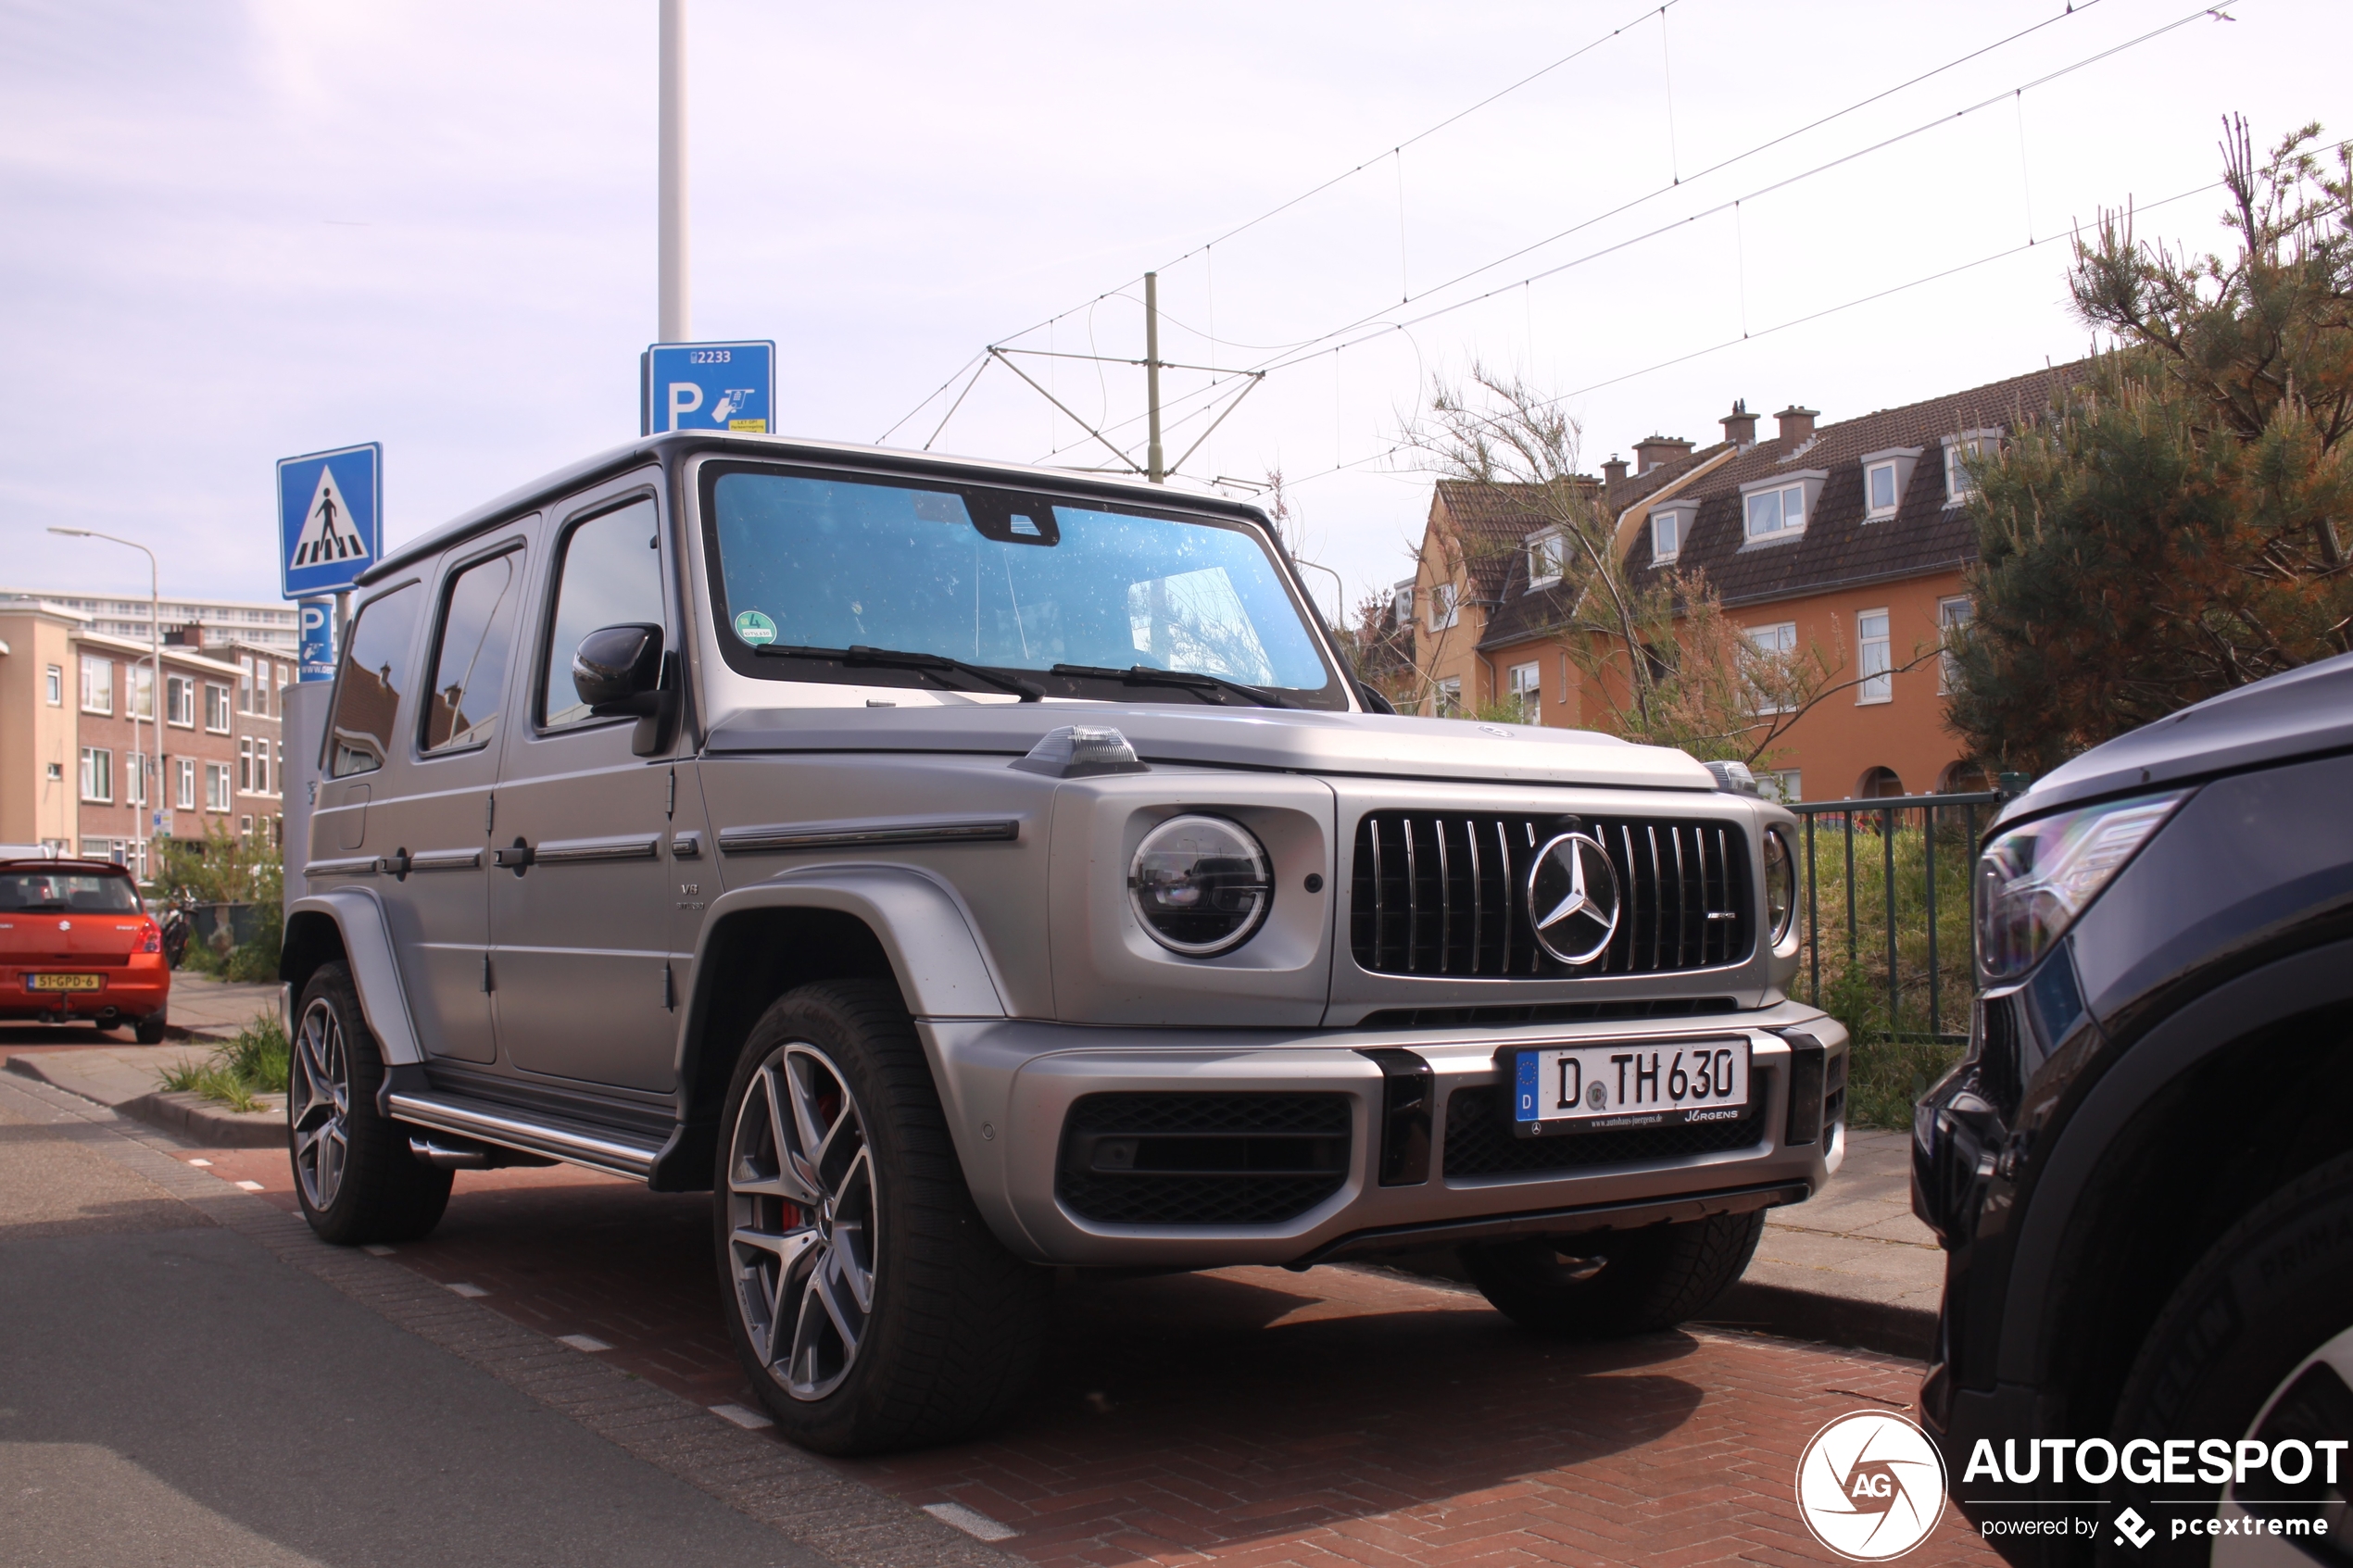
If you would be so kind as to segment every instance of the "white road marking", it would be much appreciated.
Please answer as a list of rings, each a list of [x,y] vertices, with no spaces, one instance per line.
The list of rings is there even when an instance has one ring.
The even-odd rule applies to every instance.
[[[607,1351],[612,1348],[610,1345],[591,1336],[581,1334],[558,1336],[558,1342],[580,1351],[592,1353]]]
[[[461,1282],[446,1283],[445,1288],[463,1298],[481,1298],[490,1294],[487,1290],[472,1284]]]
[[[771,1427],[775,1424],[764,1415],[732,1403],[726,1403],[708,1407],[712,1413],[746,1430],[758,1430]]]
[[[239,1180],[234,1184],[238,1188],[251,1192],[258,1192],[264,1190],[263,1184],[248,1180]]]
[[[1019,1532],[963,1504],[948,1501],[924,1505],[924,1512],[982,1540],[996,1541],[1014,1537]]]
[[[200,1168],[209,1168],[213,1162],[208,1160],[200,1158],[190,1158],[187,1161],[190,1165]]]
[[[381,1257],[393,1255],[396,1248],[381,1244],[365,1244],[361,1249],[371,1255]]]

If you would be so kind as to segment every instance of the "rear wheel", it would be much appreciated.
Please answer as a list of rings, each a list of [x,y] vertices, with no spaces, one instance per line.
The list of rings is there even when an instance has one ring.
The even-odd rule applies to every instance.
[[[136,1022],[133,1027],[134,1040],[141,1045],[155,1045],[162,1043],[165,1037],[167,1022],[165,1010],[160,1010]]]
[[[1491,1305],[1530,1330],[1574,1338],[1607,1339],[1667,1329],[1703,1311],[1744,1272],[1761,1236],[1765,1212],[1758,1210],[1636,1230],[1468,1246],[1460,1249],[1465,1269]]]
[[[377,1093],[385,1075],[380,1047],[366,1024],[349,972],[341,962],[321,966],[305,989],[290,1053],[287,1107],[290,1149],[298,1201],[314,1232],[329,1242],[346,1245],[421,1239],[434,1227],[447,1204],[453,1173],[426,1166],[409,1152],[406,1132],[377,1110]]]
[[[988,1229],[967,1189],[920,1044],[893,987],[863,980],[811,985],[779,999],[751,1033],[728,1091],[715,1185],[716,1248],[731,1337],[763,1404],[792,1440],[827,1453],[862,1453],[948,1441],[1000,1422],[1024,1391],[1041,1348],[1051,1273],[1013,1258]]]

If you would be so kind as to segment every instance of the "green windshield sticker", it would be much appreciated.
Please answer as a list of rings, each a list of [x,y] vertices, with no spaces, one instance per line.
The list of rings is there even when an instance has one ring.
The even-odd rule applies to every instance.
[[[738,613],[734,619],[734,628],[740,640],[754,646],[774,643],[777,635],[777,627],[770,617],[761,611],[749,609]]]

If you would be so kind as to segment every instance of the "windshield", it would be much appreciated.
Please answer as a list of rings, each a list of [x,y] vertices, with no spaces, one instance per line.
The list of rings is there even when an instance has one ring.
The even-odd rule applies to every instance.
[[[732,667],[771,678],[842,680],[832,669],[802,660],[756,658],[759,647],[882,648],[1051,676],[1056,665],[1125,671],[1134,667],[1219,677],[1319,707],[1346,703],[1277,564],[1255,532],[1242,526],[1024,495],[980,486],[913,485],[760,470],[722,470],[705,490],[717,560],[720,635]],[[1165,686],[1134,686],[1076,675],[1041,682],[1051,694],[1183,701]],[[919,684],[860,669],[859,684]]]
[[[142,909],[133,883],[128,875],[41,872],[0,872],[0,912],[55,910],[102,912],[137,912]]]

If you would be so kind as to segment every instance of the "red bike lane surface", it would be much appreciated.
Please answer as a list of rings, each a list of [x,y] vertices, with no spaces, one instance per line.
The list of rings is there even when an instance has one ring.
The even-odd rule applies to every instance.
[[[1035,1392],[1012,1423],[992,1437],[910,1454],[833,1462],[837,1470],[913,1504],[959,1503],[1018,1533],[997,1545],[1044,1568],[1216,1562],[1224,1568],[1336,1568],[1340,1565],[1823,1563],[1836,1561],[1800,1524],[1793,1489],[1799,1453],[1824,1423],[1855,1410],[1910,1411],[1922,1368],[1899,1359],[1705,1327],[1602,1346],[1554,1343],[1519,1330],[1472,1293],[1378,1270],[1326,1267],[1302,1273],[1255,1267],[1139,1279],[1067,1281],[1056,1293],[1051,1345]],[[561,1167],[461,1173],[447,1216],[432,1238],[394,1249],[396,1260],[535,1329],[603,1343],[598,1358],[703,1405],[755,1405],[724,1331],[713,1270],[709,1195],[657,1195],[622,1180]],[[296,1204],[283,1152],[184,1150],[290,1210]],[[1949,1508],[1933,1537],[1900,1560],[1907,1565],[1998,1561]]]

